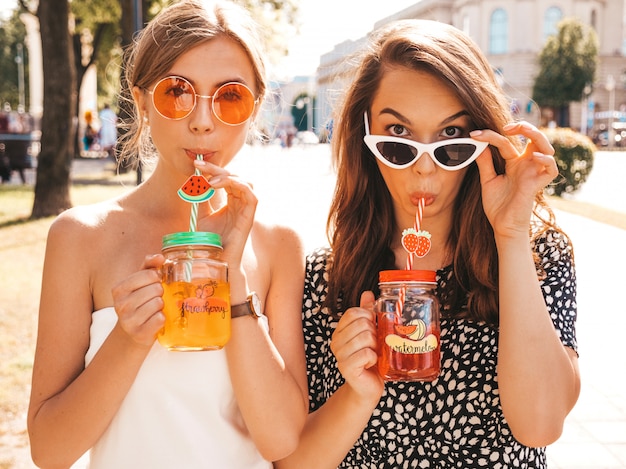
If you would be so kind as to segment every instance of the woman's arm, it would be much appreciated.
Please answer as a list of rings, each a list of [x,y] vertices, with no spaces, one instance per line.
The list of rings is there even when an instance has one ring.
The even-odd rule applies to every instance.
[[[516,439],[528,446],[545,446],[557,440],[561,434],[565,418],[577,401],[580,389],[580,379],[576,353],[570,348],[563,345],[552,322],[539,284],[528,237],[518,239],[498,239],[500,306],[500,319],[498,369],[499,390],[503,412]],[[551,295],[556,298],[558,290],[566,298],[566,281],[575,282],[575,278],[570,277],[571,272],[562,269],[561,273],[565,275],[563,284],[556,286]]]
[[[264,311],[269,321],[269,333],[261,321],[251,316],[232,319],[232,336],[226,347],[230,373],[238,403],[247,426],[261,454],[268,460],[280,459],[295,449],[307,415],[308,397],[301,316],[304,279],[304,253],[300,239],[294,232],[285,228],[268,229],[258,226],[252,237],[252,245],[264,246],[265,252],[256,253],[257,268],[249,275],[236,272],[230,277],[231,287],[231,300],[233,304],[245,302],[249,283],[264,301]],[[265,272],[270,277],[265,279],[259,278],[259,272]]]
[[[376,334],[374,314],[372,310],[374,299],[372,292],[365,292],[361,298],[360,308],[350,308],[343,314],[332,337],[331,349],[337,360],[337,365],[345,380],[344,384],[318,409],[309,415],[298,448],[288,457],[274,464],[277,469],[310,467],[323,468],[336,468],[346,456],[365,428],[383,392],[384,384],[376,369],[377,356],[376,351]]]
[[[486,141],[498,148],[506,163],[504,174],[497,175],[488,151],[478,158],[484,210],[493,228],[498,255],[499,281],[499,324],[498,381],[501,403],[504,414],[516,439],[527,446],[544,446],[553,442],[560,436],[565,418],[576,402],[581,387],[576,353],[562,344],[551,320],[541,289],[534,262],[529,231],[531,217],[536,195],[558,175],[553,149],[545,135],[529,123],[520,122],[504,126],[506,135],[523,135],[528,143],[521,154],[506,137],[489,130],[470,133],[472,137]]]
[[[126,286],[127,306],[139,301],[142,305],[138,310],[140,317],[135,316],[136,339],[144,339],[145,343],[134,341],[118,323],[88,367],[84,368],[85,354],[89,346],[91,318],[93,309],[90,260],[93,256],[93,239],[86,239],[83,235],[89,228],[74,219],[66,212],[53,223],[48,238],[44,265],[37,340],[28,421],[32,457],[37,465],[43,467],[68,467],[93,445],[108,425],[126,394],[162,323],[154,313],[161,309],[159,301],[162,289],[155,270],[160,260],[149,260]]]
[[[244,304],[250,291],[256,291],[264,305],[264,311],[269,321],[269,333],[262,322],[250,316],[232,319],[231,338],[225,347],[230,375],[238,405],[251,436],[263,457],[268,460],[280,459],[291,452],[296,446],[306,418],[308,399],[301,318],[304,277],[304,254],[301,240],[291,229],[276,227],[268,227],[254,220],[258,201],[250,185],[225,169],[203,161],[195,160],[196,167],[209,177],[209,182],[213,187],[224,190],[227,196],[226,203],[216,210],[206,212],[199,220],[199,227],[210,227],[221,234],[224,248],[221,258],[228,263],[231,305]]]

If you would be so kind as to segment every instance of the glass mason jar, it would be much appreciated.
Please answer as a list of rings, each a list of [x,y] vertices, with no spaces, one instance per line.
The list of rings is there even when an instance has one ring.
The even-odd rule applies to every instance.
[[[180,232],[165,235],[162,240],[162,252],[166,258],[162,270],[162,277],[165,323],[158,336],[158,342],[169,350],[184,351],[217,350],[222,348],[231,337],[230,297],[227,264],[219,259],[223,248],[219,234],[208,232]]]
[[[378,370],[385,381],[431,381],[438,377],[440,370],[441,355],[440,348],[440,328],[439,303],[434,291],[436,286],[436,272],[415,270],[391,270],[379,272],[380,295],[375,304],[375,310],[377,318]]]

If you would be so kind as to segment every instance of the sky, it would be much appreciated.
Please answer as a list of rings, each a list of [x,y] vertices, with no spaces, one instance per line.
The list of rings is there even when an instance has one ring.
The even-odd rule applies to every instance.
[[[349,39],[354,40],[365,36],[373,27],[377,21],[398,12],[411,5],[415,4],[419,0],[366,0],[362,1],[348,0],[300,0],[301,22],[300,35],[288,40],[290,53],[280,64],[280,73],[289,76],[314,74],[319,64],[319,56],[331,51],[335,45]],[[4,16],[16,6],[16,0],[0,0],[0,15]]]
[[[354,40],[362,37],[372,30],[375,23],[379,20],[396,13],[419,2],[416,0],[367,0],[363,1],[345,0],[300,0],[301,20],[302,24],[299,36],[295,37],[289,41],[290,54],[281,64],[284,73],[291,75],[313,75],[319,64],[319,56],[331,51],[335,45],[349,39]]]
[[[0,17],[5,18],[5,17],[10,16],[10,12],[15,8],[17,4],[16,0],[0,0]]]

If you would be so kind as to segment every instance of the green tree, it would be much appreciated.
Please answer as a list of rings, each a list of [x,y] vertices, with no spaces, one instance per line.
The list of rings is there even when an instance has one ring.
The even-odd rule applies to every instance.
[[[566,18],[559,23],[557,34],[548,38],[539,58],[540,70],[533,87],[533,100],[541,107],[548,107],[554,110],[557,124],[562,127],[569,127],[569,103],[582,100],[585,86],[594,82],[595,75],[598,62],[598,39],[594,30],[574,18]]]
[[[299,29],[299,25],[298,14],[299,16],[298,0],[233,0],[238,3],[250,11],[255,19],[261,26],[261,30],[266,44],[270,62],[276,62],[288,53],[288,42],[287,38]]]
[[[19,10],[16,9],[8,19],[0,21],[0,106],[9,103],[13,109],[17,109],[19,101],[18,65],[16,61],[18,54],[18,44],[23,45],[25,40],[26,32],[24,25],[19,18]],[[28,84],[28,63],[27,48],[23,46],[25,76],[24,74],[24,82]],[[25,94],[26,102],[28,102],[28,87],[25,87]]]
[[[43,105],[41,149],[38,159],[35,195],[31,218],[39,218],[58,214],[71,206],[69,191],[71,162],[74,152],[74,145],[76,128],[73,122],[75,114],[76,90],[76,70],[71,66],[74,62],[69,29],[69,4],[67,0],[46,0],[40,2],[37,11],[42,41],[43,71],[44,78],[43,83],[44,92]]]
[[[87,0],[48,0],[39,2],[35,11],[29,10],[31,3],[24,0],[19,0],[19,10],[32,12],[39,20],[42,45],[43,69],[43,106],[41,148],[38,160],[35,194],[31,218],[40,218],[58,214],[72,206],[69,194],[71,161],[78,151],[78,99],[84,73],[95,60],[107,26],[119,23],[119,8],[117,0],[98,0],[94,2]]]
[[[108,60],[118,43],[119,29],[121,12],[119,0],[73,0],[70,4],[74,26],[70,30],[72,42],[74,61],[74,68],[76,72],[76,96],[80,96],[84,75],[91,66],[95,64],[101,77],[106,76],[106,67]],[[80,153],[80,135],[76,131],[74,146],[74,156],[78,157]],[[75,116],[78,117],[79,109],[79,103],[76,99],[75,106]],[[101,47],[104,53],[100,53]]]

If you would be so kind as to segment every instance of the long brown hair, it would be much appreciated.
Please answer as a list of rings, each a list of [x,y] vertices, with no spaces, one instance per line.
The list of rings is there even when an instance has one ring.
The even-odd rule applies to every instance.
[[[362,53],[358,67],[334,123],[333,147],[334,163],[337,170],[337,182],[327,224],[327,231],[333,252],[329,270],[328,291],[324,305],[334,314],[358,303],[361,292],[368,289],[378,293],[378,271],[395,268],[395,258],[391,247],[396,226],[391,197],[373,156],[363,142],[364,130],[363,113],[370,110],[371,102],[388,67],[404,67],[428,72],[448,83],[468,111],[475,129],[491,129],[501,134],[504,124],[512,121],[509,104],[496,80],[493,70],[475,43],[463,33],[450,25],[426,20],[405,20],[392,23],[372,34],[368,47]],[[453,275],[440,294],[449,314],[456,317],[466,317],[498,324],[498,287],[497,252],[492,228],[483,210],[479,175],[476,165],[471,165],[464,178],[454,206],[453,223],[447,244],[453,256]],[[542,195],[538,192],[534,211],[541,225],[540,233],[553,225],[553,216]],[[498,174],[504,173],[504,160],[495,148],[491,148],[495,168]],[[520,149],[522,143],[516,138],[510,138]]]

